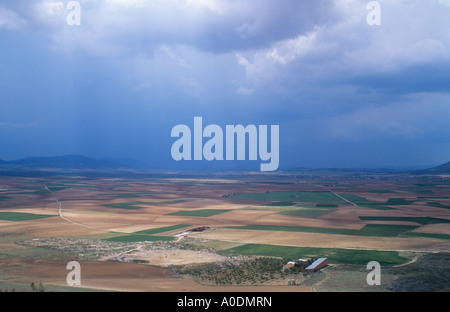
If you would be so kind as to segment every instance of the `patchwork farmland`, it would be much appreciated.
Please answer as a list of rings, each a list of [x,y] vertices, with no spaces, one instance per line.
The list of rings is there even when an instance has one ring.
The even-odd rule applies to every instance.
[[[83,284],[76,290],[155,291],[251,291],[257,289],[271,291],[320,291],[337,290],[344,274],[362,281],[340,286],[344,290],[370,291],[365,282],[365,265],[371,261],[378,261],[388,273],[383,290],[395,290],[396,270],[402,270],[402,277],[410,265],[429,255],[447,257],[450,250],[450,183],[448,178],[398,175],[282,172],[276,174],[244,173],[189,174],[185,173],[88,173],[78,172],[30,176],[0,176],[0,289],[29,290],[30,283],[41,283],[50,291],[75,291],[66,284],[66,263],[79,260],[83,268]],[[301,258],[315,259],[327,256],[329,266],[315,274],[282,272],[282,263]],[[294,288],[289,281],[296,280]]]

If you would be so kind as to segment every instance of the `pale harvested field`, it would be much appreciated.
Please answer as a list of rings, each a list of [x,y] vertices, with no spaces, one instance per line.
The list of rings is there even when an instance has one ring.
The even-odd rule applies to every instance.
[[[177,279],[163,279],[159,278],[145,279],[119,279],[119,280],[95,278],[85,280],[80,287],[95,289],[112,291],[129,292],[195,292],[212,293],[217,292],[221,293],[232,292],[240,292],[238,293],[252,292],[312,292],[312,288],[305,286],[298,286],[294,287],[286,286],[209,286],[201,285],[190,279],[185,278]],[[52,283],[56,285],[66,286],[64,283]]]
[[[36,237],[56,237],[67,236],[67,237],[83,235],[105,233],[105,231],[101,229],[94,229],[69,223],[58,216],[50,218],[16,222],[8,222],[1,226],[2,232],[21,233]]]
[[[48,205],[45,207],[27,208],[7,209],[2,209],[1,212],[18,212],[23,213],[38,214],[58,216],[58,205],[55,200],[54,208],[52,205]],[[4,220],[0,220],[1,223]]]
[[[80,287],[101,290],[127,292],[180,292],[187,293],[191,292],[216,293],[237,292],[241,293],[250,292],[256,292],[260,293],[267,292],[312,292],[312,287],[300,286],[293,287],[287,286],[207,286],[201,285],[192,280],[183,278],[179,279],[163,279],[159,278],[145,279],[104,279],[98,278],[90,279],[88,278],[82,282]],[[59,282],[50,282],[52,284],[62,286],[67,286],[66,284]]]
[[[265,244],[286,246],[301,247],[338,248],[372,249],[379,250],[408,251],[440,251],[450,249],[450,245],[447,241],[416,238],[380,237],[369,237],[345,235],[308,233],[276,231],[250,230],[226,229],[224,228],[209,232],[190,234],[189,236],[206,239],[234,242],[239,242],[249,244]]]
[[[227,257],[221,256],[215,253],[204,251],[200,251],[177,249],[168,249],[146,250],[138,247],[138,250],[128,253],[123,257],[122,261],[143,260],[148,262],[148,264],[160,267],[168,267],[172,265],[187,265],[222,262],[228,259]],[[116,256],[111,256],[106,258],[100,259],[101,261],[110,260]]]
[[[431,224],[425,225],[413,231],[413,232],[426,233],[437,234],[441,234],[450,235],[450,223],[446,223],[448,224]]]
[[[449,210],[440,208],[432,207],[415,203],[414,205],[402,206],[396,206],[396,208],[401,215],[404,216],[427,217],[441,218],[448,219],[450,218]]]
[[[155,214],[138,213],[130,214],[119,214],[95,213],[79,211],[74,212],[64,209],[63,212],[64,217],[68,218],[69,220],[95,228],[105,232],[116,232],[127,233],[165,226],[167,226],[167,223],[160,223],[156,221],[159,215]]]
[[[128,233],[167,226],[180,224],[217,226],[238,225],[243,222],[234,223],[229,220],[211,217],[209,218],[170,216],[168,214],[183,210],[214,209],[237,209],[242,208],[242,205],[228,203],[216,200],[197,200],[167,205],[160,205],[156,206],[141,204],[138,205],[146,208],[129,210],[101,206],[96,203],[82,202],[74,201],[62,202],[63,212],[64,217],[72,221],[105,231],[110,231]],[[116,203],[123,203],[127,201],[121,200],[108,201],[107,204]]]

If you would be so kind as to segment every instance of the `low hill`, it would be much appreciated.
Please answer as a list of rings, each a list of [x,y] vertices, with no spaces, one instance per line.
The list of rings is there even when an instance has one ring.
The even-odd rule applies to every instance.
[[[412,174],[427,175],[427,174],[432,175],[446,174],[450,174],[450,162],[448,162],[444,164],[439,166],[427,169],[417,170],[411,172]]]

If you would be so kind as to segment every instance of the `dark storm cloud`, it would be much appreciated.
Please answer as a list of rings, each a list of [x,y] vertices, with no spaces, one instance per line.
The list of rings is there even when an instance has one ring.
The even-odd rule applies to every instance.
[[[81,0],[83,29],[78,30],[79,34],[72,37],[70,42],[62,37],[69,35],[64,26],[68,11],[66,7],[68,1],[49,0],[33,1],[4,1],[1,6],[19,14],[27,23],[29,29],[39,29],[46,31],[56,39],[56,43],[62,47],[84,47],[89,51],[95,44],[120,47],[129,51],[147,53],[160,44],[181,44],[193,46],[197,49],[216,53],[263,48],[277,41],[294,37],[312,30],[315,26],[330,22],[333,18],[332,13],[334,6],[333,1],[327,0],[308,1],[286,0],[275,1],[269,0],[235,0],[165,1],[161,0],[147,1],[125,1],[117,0],[103,1]]]
[[[81,0],[81,26],[68,26],[66,0],[5,0],[0,3],[0,90],[2,95],[0,123],[1,158],[74,153],[96,156],[138,157],[158,165],[170,164],[170,130],[176,123],[189,124],[195,116],[203,116],[205,122],[217,124],[280,124],[280,161],[297,166],[377,164],[378,159],[385,164],[429,162],[431,156],[421,147],[426,146],[444,161],[450,148],[445,139],[450,133],[448,114],[450,71],[449,2],[441,0],[381,1],[382,22],[380,26],[368,26],[366,19],[368,13],[366,0],[321,0],[315,1],[273,0]],[[408,161],[403,155],[406,150],[415,152]],[[368,151],[379,150],[372,157]]]

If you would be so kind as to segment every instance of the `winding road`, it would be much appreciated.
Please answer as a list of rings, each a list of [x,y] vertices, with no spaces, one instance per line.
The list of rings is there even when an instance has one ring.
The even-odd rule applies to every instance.
[[[55,195],[57,196],[57,200],[56,201],[58,204],[59,205],[58,209],[58,213],[61,218],[66,221],[75,225],[76,225],[91,229],[99,230],[100,229],[76,222],[73,221],[65,217],[62,212],[63,211],[62,206],[61,198],[59,195]],[[45,188],[49,193],[53,193],[48,187],[45,183]]]

